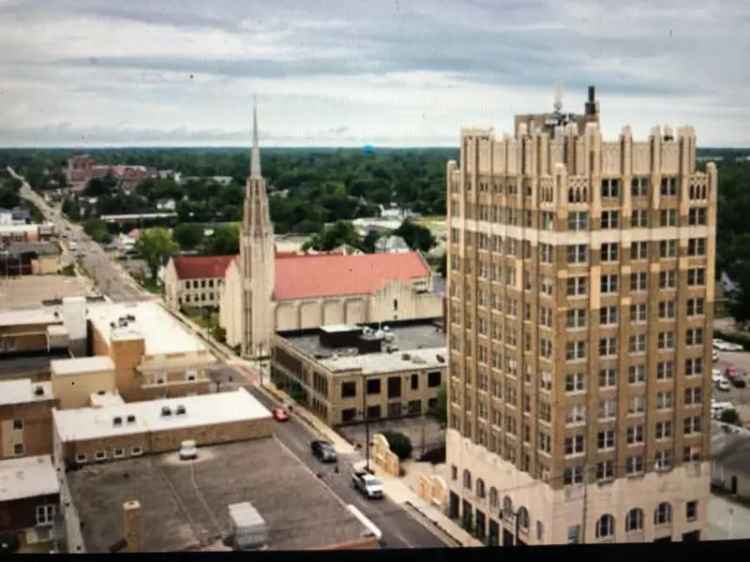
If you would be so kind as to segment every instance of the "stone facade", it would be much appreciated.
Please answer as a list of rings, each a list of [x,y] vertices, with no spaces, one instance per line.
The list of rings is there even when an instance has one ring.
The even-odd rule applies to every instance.
[[[695,170],[695,135],[691,127],[654,129],[646,142],[634,141],[628,126],[614,143],[602,139],[598,124],[598,105],[590,99],[585,116],[546,114],[543,119],[519,118],[515,137],[496,138],[492,129],[463,129],[459,163],[447,163],[449,300],[448,305],[450,355],[448,461],[453,467],[450,509],[489,542],[543,544],[608,541],[695,540],[706,525],[709,479],[707,462],[710,434],[711,361],[717,185],[716,166],[708,163],[705,173]],[[509,498],[506,517],[498,508],[498,498]]]

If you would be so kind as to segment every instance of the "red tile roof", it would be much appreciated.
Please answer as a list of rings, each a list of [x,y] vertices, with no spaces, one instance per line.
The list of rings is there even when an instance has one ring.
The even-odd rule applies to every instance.
[[[233,255],[225,255],[221,256],[179,256],[172,258],[179,279],[214,278],[224,277],[225,272],[232,260],[237,257]]]
[[[274,297],[276,301],[285,300],[340,295],[371,294],[382,288],[387,282],[394,280],[410,281],[415,278],[425,277],[430,274],[430,269],[420,254],[416,252],[394,254],[332,255],[309,255],[287,256],[275,260],[275,286]]]

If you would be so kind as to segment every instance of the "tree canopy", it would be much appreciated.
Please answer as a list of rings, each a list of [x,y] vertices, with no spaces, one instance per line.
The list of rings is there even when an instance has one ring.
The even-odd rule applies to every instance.
[[[136,249],[145,261],[152,275],[152,279],[156,279],[159,267],[172,255],[178,251],[178,245],[175,243],[169,230],[162,227],[155,227],[144,230],[136,243]]]
[[[393,232],[393,234],[402,237],[412,250],[419,250],[426,253],[435,246],[436,242],[435,238],[431,232],[427,227],[414,223],[410,219],[406,219],[402,223],[400,227]]]
[[[195,223],[181,223],[174,228],[173,232],[173,236],[175,240],[179,245],[182,250],[193,250],[204,240],[204,227]]]
[[[207,241],[206,253],[210,255],[231,255],[239,253],[239,225],[228,225],[216,229],[211,237]]]

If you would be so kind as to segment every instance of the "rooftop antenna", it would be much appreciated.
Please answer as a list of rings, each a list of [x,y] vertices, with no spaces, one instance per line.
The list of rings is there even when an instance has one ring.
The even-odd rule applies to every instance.
[[[562,108],[562,87],[560,82],[556,82],[554,90],[554,101],[553,106],[555,113],[560,113]]]

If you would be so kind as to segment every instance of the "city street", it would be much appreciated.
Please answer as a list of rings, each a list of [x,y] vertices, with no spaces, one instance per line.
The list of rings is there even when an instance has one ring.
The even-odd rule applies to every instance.
[[[35,204],[40,210],[47,221],[54,224],[57,232],[70,253],[78,256],[80,265],[94,280],[98,290],[115,302],[149,300],[154,297],[138,286],[132,278],[126,274],[122,267],[111,259],[98,244],[85,233],[81,226],[70,223],[58,209],[51,208],[42,197],[32,190],[23,177],[17,175],[12,169],[8,168],[10,174],[24,182],[20,192],[21,196]],[[75,242],[78,248],[74,251],[70,251],[70,242]]]
[[[348,455],[339,454],[338,473],[335,472],[334,465],[322,463],[310,453],[310,441],[321,438],[317,435],[303,422],[296,419],[293,412],[289,421],[275,424],[275,435],[301,462],[321,477],[324,483],[346,504],[353,504],[379,528],[383,535],[383,545],[387,548],[435,548],[448,546],[429,530],[400,507],[388,499],[378,500],[367,500],[351,486],[351,468],[353,463],[363,460],[363,456],[358,454]],[[247,390],[269,409],[278,405],[253,385],[245,385]],[[244,380],[244,375],[237,370],[234,381]]]
[[[748,386],[742,388],[738,388],[731,384],[728,391],[718,390],[714,385],[713,394],[713,399],[717,401],[728,401],[733,403],[736,407],[744,423],[750,422],[750,379],[745,378]],[[728,366],[734,366],[741,372],[746,374],[750,372],[750,352],[739,352],[719,351],[719,360],[714,363],[714,369],[720,369],[723,374]]]

